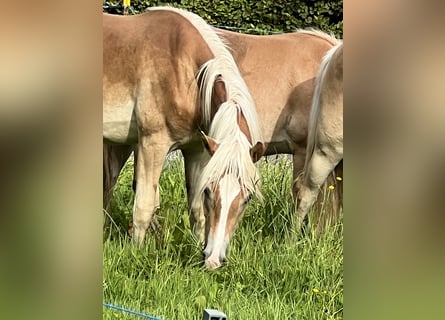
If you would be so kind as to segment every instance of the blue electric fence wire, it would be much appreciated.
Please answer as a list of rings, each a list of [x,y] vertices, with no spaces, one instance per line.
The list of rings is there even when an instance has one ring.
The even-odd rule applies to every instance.
[[[131,314],[148,319],[155,320],[163,320],[163,319],[150,315],[138,312],[132,310],[117,306],[107,303],[103,302],[103,305],[108,308],[124,312]]]

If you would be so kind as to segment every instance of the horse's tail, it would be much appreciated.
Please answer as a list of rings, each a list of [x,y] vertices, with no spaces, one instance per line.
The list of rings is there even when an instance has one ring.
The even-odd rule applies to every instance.
[[[335,225],[339,220],[340,212],[343,205],[343,161],[341,161],[327,178],[321,187],[313,209],[314,215],[312,219],[317,231],[321,232],[325,229],[327,225]],[[325,77],[329,64],[338,48],[342,45],[342,41],[338,40],[338,43],[327,52],[322,61],[317,75],[310,116],[309,120],[307,146],[306,156],[304,168],[302,174],[302,181],[307,182],[309,173],[308,166],[315,150],[317,139],[318,121],[321,108],[320,97],[324,82]]]

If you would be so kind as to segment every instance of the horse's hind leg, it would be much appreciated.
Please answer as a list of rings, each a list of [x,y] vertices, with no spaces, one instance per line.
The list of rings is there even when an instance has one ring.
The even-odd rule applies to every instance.
[[[301,176],[302,175],[305,162],[306,152],[306,147],[302,147],[298,146],[299,147],[295,147],[295,148],[293,156],[293,179],[292,192],[294,203],[296,203],[298,192],[299,192]]]
[[[341,153],[330,150],[327,154],[318,148],[316,148],[309,163],[307,170],[309,171],[305,173],[298,195],[297,207],[295,227],[298,232],[301,228],[305,218],[316,199],[321,185],[323,184],[327,177],[341,160],[342,158],[342,153]]]
[[[133,146],[119,145],[110,145],[104,144],[103,147],[103,208],[108,210],[112,196],[113,190],[122,169],[129,157],[133,149]]]
[[[171,142],[167,134],[152,134],[152,135],[140,137],[138,147],[136,175],[137,186],[136,188],[133,215],[133,239],[137,244],[141,245],[145,237],[146,230],[152,221],[153,215],[159,202],[158,193],[158,185],[160,176],[164,161],[169,149]]]

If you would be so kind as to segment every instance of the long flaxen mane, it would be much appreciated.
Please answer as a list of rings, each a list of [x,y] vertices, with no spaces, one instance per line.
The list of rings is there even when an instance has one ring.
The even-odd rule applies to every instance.
[[[224,45],[226,52],[203,65],[200,71],[200,76],[203,80],[201,86],[203,106],[204,122],[210,122],[209,136],[215,139],[219,145],[216,151],[204,168],[197,182],[197,190],[195,201],[201,201],[204,189],[211,183],[217,184],[223,175],[233,175],[238,181],[242,189],[261,198],[259,173],[251,158],[250,150],[258,141],[263,142],[259,121],[254,102],[232,56]],[[218,76],[222,77],[227,93],[227,101],[220,105],[213,119],[210,119],[211,111],[211,100],[214,81]],[[240,129],[238,119],[242,114],[246,120],[251,138],[251,143]],[[204,157],[202,161],[208,161]]]
[[[202,198],[204,190],[208,185],[213,183],[217,184],[223,175],[230,175],[235,177],[239,182],[241,189],[255,195],[261,199],[260,182],[260,176],[257,167],[253,162],[249,151],[252,146],[245,135],[240,129],[237,122],[238,114],[240,108],[226,102],[221,105],[212,122],[209,134],[212,137],[219,143],[219,147],[203,169],[197,182],[197,192],[193,201],[196,206],[202,204]]]
[[[213,29],[200,17],[190,12],[170,7],[157,7],[149,10],[168,10],[176,12],[188,19],[193,26],[198,30],[207,44],[214,58],[202,65],[196,77],[200,80],[199,94],[204,127],[209,129],[209,135],[219,143],[219,147],[211,158],[203,157],[202,162],[208,162],[199,177],[194,178],[197,187],[194,202],[202,203],[202,195],[204,190],[209,183],[217,183],[224,174],[233,174],[238,180],[242,189],[260,197],[259,186],[259,173],[250,156],[250,148],[259,141],[263,143],[263,139],[254,101],[227,46]],[[214,83],[217,78],[224,82],[227,100],[221,104],[213,118],[211,118],[212,98]],[[238,122],[238,117],[242,114],[246,120],[252,142],[250,142],[240,128]]]

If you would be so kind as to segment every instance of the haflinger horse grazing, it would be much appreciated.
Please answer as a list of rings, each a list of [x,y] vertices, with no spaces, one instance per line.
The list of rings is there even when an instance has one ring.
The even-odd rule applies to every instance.
[[[204,252],[206,268],[211,269],[219,267],[224,260],[229,242],[242,216],[247,203],[253,194],[262,197],[259,187],[260,181],[260,176],[254,163],[261,157],[263,151],[256,151],[263,146],[256,145],[252,149],[251,142],[252,138],[246,122],[242,115],[244,110],[238,106],[234,107],[228,103],[222,103],[212,122],[209,135],[215,139],[208,137],[204,139],[206,148],[212,156],[197,180],[191,182],[196,188],[192,202],[192,207],[201,226],[197,226],[199,237],[202,226],[205,222],[205,232],[206,246]],[[195,213],[204,212],[204,216]],[[250,153],[245,152],[250,149]]]
[[[309,118],[316,77],[323,57],[332,48],[340,42],[334,37],[320,31],[310,30],[301,30],[291,33],[267,36],[247,35],[214,28],[222,39],[227,43],[255,102],[265,144],[265,155],[282,154],[293,154],[293,176],[296,181],[304,167],[305,160]],[[191,149],[183,150],[191,223],[196,225],[195,221],[203,221],[202,212],[193,200],[197,189],[197,183],[193,183],[194,167],[199,155]],[[336,206],[331,207],[332,211],[325,215],[335,220],[339,213],[341,204],[342,188],[335,188],[334,192],[329,193]],[[342,175],[337,172],[342,171],[342,161],[335,169],[337,177]],[[296,182],[293,186],[293,195],[295,199],[298,192],[298,186]],[[326,184],[331,185],[336,184],[335,180],[330,175]],[[205,236],[198,234],[202,228],[195,228],[195,232],[202,240]],[[118,150],[106,149],[109,154]],[[104,172],[108,175],[118,176],[111,172]]]
[[[303,172],[301,184],[298,194],[296,223],[299,227],[303,222],[311,207],[315,201],[320,187],[343,158],[343,43],[331,48],[323,59],[317,78],[309,122],[309,130],[305,164]]]
[[[263,36],[247,35],[218,29],[219,34],[232,49],[232,53],[255,101],[262,129],[266,149],[265,155],[288,153],[293,155],[293,195],[295,200],[299,190],[298,180],[305,164],[308,132],[309,118],[317,75],[322,59],[329,50],[340,43],[336,38],[318,30],[300,30],[296,32],[277,35]],[[333,223],[337,222],[342,204],[342,184],[330,175],[325,185],[336,185],[335,189],[329,192],[327,196],[320,195],[316,212],[315,224],[323,229],[328,219]],[[334,170],[336,177],[342,176],[342,161]],[[324,214],[320,215],[321,208],[325,210]],[[298,224],[294,229],[299,230]],[[324,202],[323,206],[318,204]]]
[[[133,240],[141,245],[157,204],[158,183],[165,158],[169,151],[179,149],[193,161],[187,162],[187,170],[190,180],[200,184],[197,190],[202,193],[205,200],[194,202],[202,213],[197,222],[198,234],[204,234],[207,229],[206,266],[210,269],[219,267],[225,256],[227,244],[244,209],[243,204],[256,190],[258,175],[254,163],[263,154],[264,146],[254,102],[230,52],[212,28],[196,15],[187,11],[168,7],[157,7],[142,15],[124,16],[103,15],[103,134],[105,143],[129,146],[120,148],[104,147],[104,161],[113,160],[108,170],[120,170],[133,144],[138,146],[135,164],[135,179],[137,184],[133,212]],[[112,175],[103,180],[108,189],[114,184],[117,175]],[[105,157],[107,151],[121,153],[120,157]],[[206,221],[212,221],[212,226],[206,226]]]

